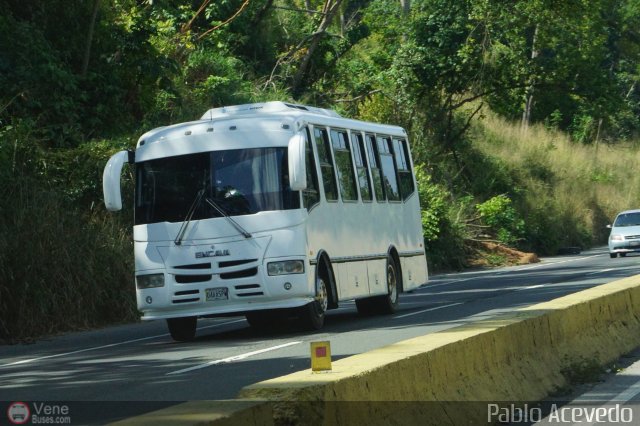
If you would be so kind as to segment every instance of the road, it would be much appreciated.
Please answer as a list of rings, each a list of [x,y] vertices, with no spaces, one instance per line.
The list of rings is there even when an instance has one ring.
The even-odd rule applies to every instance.
[[[342,303],[340,309],[328,312],[324,329],[314,333],[297,330],[295,322],[286,323],[269,332],[253,331],[242,317],[199,320],[196,341],[187,343],[173,343],[162,321],[146,322],[54,337],[31,344],[0,346],[0,401],[149,401],[127,409],[129,414],[149,410],[180,401],[230,399],[244,386],[263,380],[309,368],[309,341],[330,340],[333,360],[342,358],[417,336],[435,332],[532,304],[552,299],[587,288],[640,273],[640,256],[610,259],[605,247],[575,255],[546,258],[539,263],[513,267],[432,276],[429,283],[418,290],[401,296],[401,308],[396,314],[389,316],[360,317],[353,303]]]

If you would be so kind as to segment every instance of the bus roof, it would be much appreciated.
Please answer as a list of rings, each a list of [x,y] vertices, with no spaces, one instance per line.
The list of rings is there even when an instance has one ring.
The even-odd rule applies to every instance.
[[[341,118],[339,114],[332,110],[320,108],[277,101],[258,103],[222,107],[209,109],[201,118],[203,120],[212,120],[225,117],[234,117],[244,115],[254,115],[263,113],[296,112],[305,112],[311,114],[326,116],[330,117]]]
[[[209,109],[199,120],[155,128],[142,135],[138,141],[137,148],[145,151],[157,142],[164,141],[163,146],[170,141],[176,143],[200,138],[215,131],[216,135],[229,135],[233,133],[245,131],[293,132],[307,124],[320,125],[362,131],[386,134],[394,136],[406,136],[405,130],[398,126],[381,124],[346,118],[332,110],[277,101],[249,104]]]
[[[406,135],[406,131],[397,125],[381,124],[343,117],[333,110],[278,101],[223,107],[210,109],[202,116],[200,120],[215,121],[220,121],[238,119],[262,119],[279,117],[293,120],[303,124],[321,124],[338,127],[397,135]]]

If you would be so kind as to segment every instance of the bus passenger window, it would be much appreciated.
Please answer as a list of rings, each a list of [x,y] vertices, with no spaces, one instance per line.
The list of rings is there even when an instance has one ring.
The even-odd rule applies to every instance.
[[[395,167],[391,146],[391,140],[386,137],[377,137],[377,143],[384,180],[384,185],[386,194],[389,201],[400,201],[400,196],[396,172],[396,165]]]
[[[352,142],[357,172],[358,183],[360,188],[361,197],[363,201],[372,201],[371,187],[365,155],[363,138],[361,134],[355,134],[355,138],[352,138]]]
[[[406,141],[402,140],[394,139],[393,144],[394,151],[399,180],[400,192],[403,200],[406,200],[414,191],[414,186],[412,173],[409,160],[409,153],[408,153]]]
[[[337,193],[337,188],[331,156],[329,142],[326,129],[314,128],[314,138],[317,149],[321,171],[324,190],[326,199],[330,201],[337,201],[338,198]]]
[[[305,152],[306,150],[305,158],[307,182],[307,188],[302,192],[303,198],[303,206],[308,209],[320,202],[320,195],[318,187],[318,180],[315,159],[313,153],[312,146],[310,143],[309,131],[307,128],[305,132]]]
[[[352,160],[350,150],[350,145],[345,131],[330,130],[331,138],[335,161],[338,174],[338,179],[341,196],[344,201],[354,201],[358,198]]]
[[[373,182],[376,198],[378,202],[384,202],[385,198],[382,173],[380,167],[380,160],[378,154],[377,146],[374,135],[366,135],[366,139],[369,161],[370,166],[372,174]]]

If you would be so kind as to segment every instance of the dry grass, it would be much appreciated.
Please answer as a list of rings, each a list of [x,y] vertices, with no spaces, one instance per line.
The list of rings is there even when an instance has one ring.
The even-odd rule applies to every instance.
[[[534,125],[523,131],[518,124],[510,123],[488,112],[475,126],[473,138],[477,148],[489,156],[498,158],[516,171],[522,186],[523,197],[527,206],[554,206],[555,214],[573,218],[583,233],[587,232],[595,243],[600,243],[607,232],[605,227],[621,209],[640,208],[640,173],[640,151],[631,144],[608,145],[604,144],[583,145],[572,141],[562,132],[548,129],[541,125]]]

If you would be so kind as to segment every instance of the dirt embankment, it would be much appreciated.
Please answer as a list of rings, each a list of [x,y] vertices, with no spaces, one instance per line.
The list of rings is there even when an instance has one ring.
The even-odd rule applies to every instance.
[[[478,242],[470,250],[467,261],[469,267],[488,267],[518,265],[536,263],[540,261],[538,257],[535,253],[524,252],[492,242]]]

